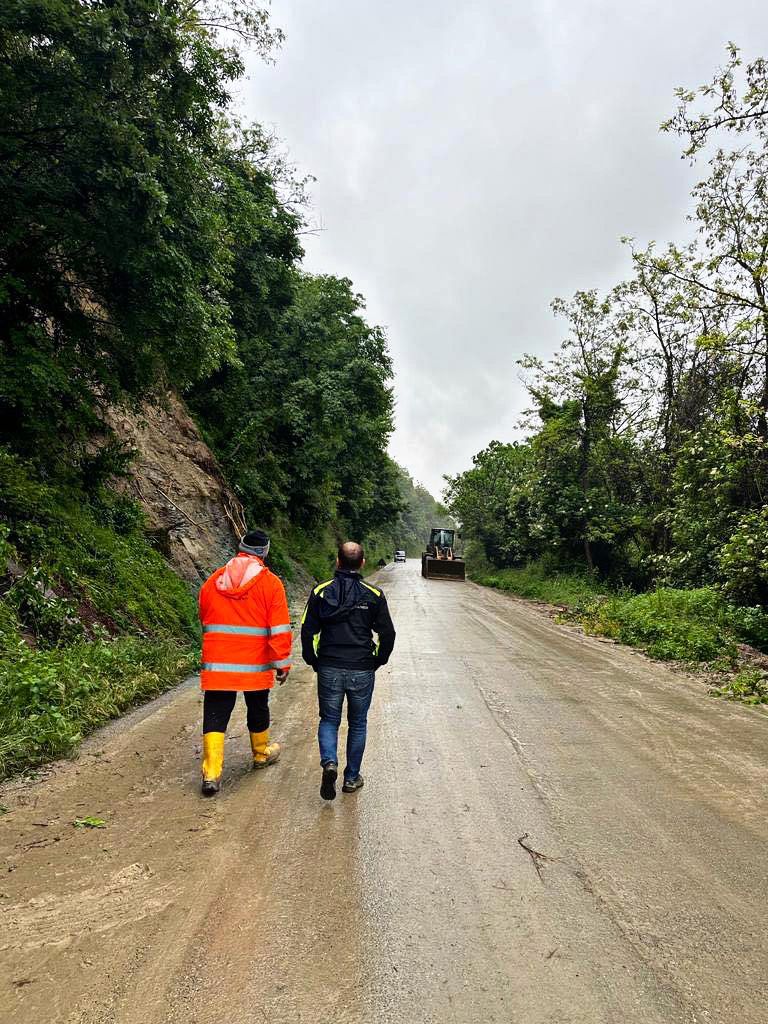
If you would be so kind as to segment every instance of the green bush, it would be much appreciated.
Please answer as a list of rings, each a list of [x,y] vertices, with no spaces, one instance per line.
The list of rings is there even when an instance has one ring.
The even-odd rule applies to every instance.
[[[748,607],[740,607],[728,606],[726,614],[727,620],[737,637],[744,642],[762,651],[768,651],[768,614],[762,606]]]
[[[478,583],[513,593],[526,598],[566,607],[570,618],[580,623],[588,633],[610,637],[626,644],[644,649],[651,656],[664,660],[710,662],[721,657],[731,663],[736,655],[737,642],[744,642],[762,650],[768,650],[768,613],[760,606],[747,608],[731,605],[719,591],[713,588],[684,589],[660,588],[643,594],[633,594],[627,590],[612,592],[593,574],[551,570],[544,562],[535,562],[520,568],[495,570],[487,564],[470,568],[470,576]]]
[[[735,653],[735,636],[728,620],[728,607],[717,592],[709,588],[690,590],[663,588],[649,593],[631,596],[613,596],[595,603],[579,617],[587,632],[613,637],[623,643],[642,648],[658,659],[708,662],[720,657],[731,659]]]
[[[73,638],[64,627],[67,619],[96,617],[113,633],[127,631],[197,639],[198,627],[195,602],[186,585],[173,572],[159,553],[151,548],[141,528],[142,518],[134,504],[103,491],[92,502],[84,495],[37,481],[26,466],[0,447],[0,519],[5,527],[2,537],[5,564],[11,557],[24,571],[14,577],[3,599],[16,609],[23,623],[48,644]],[[111,520],[105,510],[113,509],[112,525],[104,525]],[[121,533],[116,532],[117,518]]]
[[[294,575],[294,571],[291,563],[285,552],[281,541],[271,538],[269,555],[267,564],[271,570],[285,581],[291,581]]]
[[[312,531],[307,531],[284,524],[276,530],[279,551],[283,550],[289,552],[292,558],[304,565],[313,577],[319,581],[328,579],[333,575],[338,542],[334,529],[331,525]]]
[[[83,625],[77,616],[77,609],[73,602],[57,594],[53,588],[54,582],[44,571],[36,567],[18,577],[6,592],[5,603],[16,612],[20,623],[35,637],[37,642],[50,647],[73,641],[83,635]]]
[[[469,575],[475,582],[519,595],[528,599],[577,608],[585,607],[606,591],[605,585],[594,575],[562,571],[550,571],[543,562],[533,562],[521,568],[494,569],[488,565],[477,566],[475,562],[470,562]]]
[[[754,604],[768,600],[768,504],[758,511],[750,511],[741,515],[737,527],[719,553],[718,562],[725,593],[738,604]]]
[[[84,735],[133,706],[166,690],[194,669],[197,650],[169,640],[149,640],[126,637],[85,641],[50,650],[34,650],[10,627],[6,609],[0,617],[0,637],[3,643],[0,664],[0,778],[72,752]]]
[[[751,705],[768,704],[768,680],[765,673],[758,669],[744,669],[720,687],[715,687],[710,690],[711,696],[732,700],[736,700]]]

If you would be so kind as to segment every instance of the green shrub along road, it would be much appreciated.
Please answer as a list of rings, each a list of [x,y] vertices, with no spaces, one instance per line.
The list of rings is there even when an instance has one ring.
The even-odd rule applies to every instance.
[[[159,695],[194,670],[198,660],[197,650],[173,640],[151,640],[135,636],[84,640],[53,648],[31,649],[16,623],[4,621],[0,625],[0,778],[71,753],[89,732],[140,703]]]

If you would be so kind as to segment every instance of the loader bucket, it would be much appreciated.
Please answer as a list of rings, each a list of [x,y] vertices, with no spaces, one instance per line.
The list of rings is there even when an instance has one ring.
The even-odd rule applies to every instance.
[[[424,553],[422,557],[422,577],[429,579],[442,579],[465,580],[465,564],[463,559],[440,559]]]

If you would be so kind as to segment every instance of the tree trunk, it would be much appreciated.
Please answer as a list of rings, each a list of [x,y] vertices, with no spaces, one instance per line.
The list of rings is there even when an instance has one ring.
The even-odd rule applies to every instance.
[[[586,536],[583,540],[584,551],[587,564],[590,573],[594,572],[594,565],[590,542]]]

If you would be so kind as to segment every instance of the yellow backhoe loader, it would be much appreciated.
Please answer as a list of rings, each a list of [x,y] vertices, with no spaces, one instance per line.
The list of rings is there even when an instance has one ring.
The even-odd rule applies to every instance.
[[[454,546],[455,536],[455,531],[451,529],[436,528],[431,530],[430,537],[425,550],[422,554],[422,576],[427,579],[435,578],[461,580],[465,580],[465,564],[464,559],[456,554]]]

